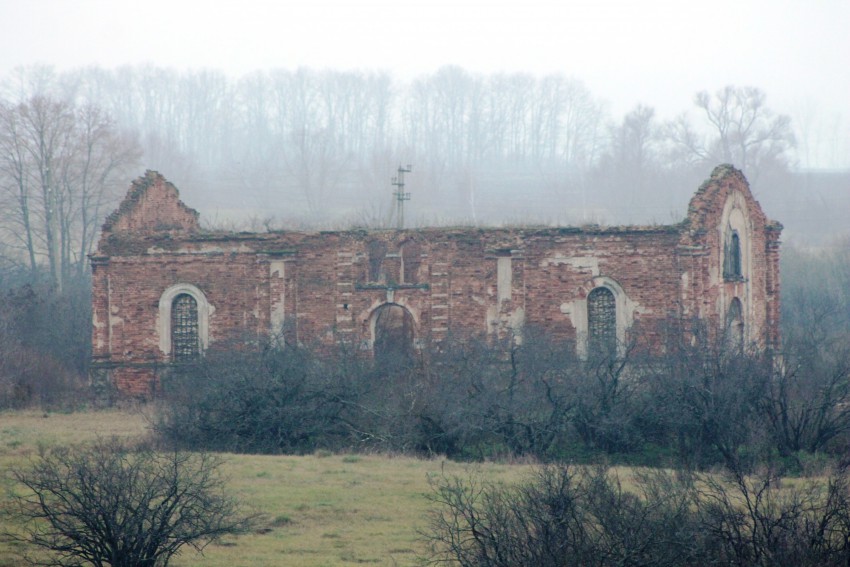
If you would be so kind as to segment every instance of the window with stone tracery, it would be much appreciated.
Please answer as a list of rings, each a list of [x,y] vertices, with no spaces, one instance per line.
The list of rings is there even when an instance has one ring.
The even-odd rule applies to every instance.
[[[616,304],[613,292],[605,287],[597,287],[590,292],[587,297],[588,331],[588,353],[594,356],[609,356],[617,352]]]
[[[736,230],[731,230],[728,236],[725,244],[724,257],[724,279],[729,280],[737,280],[743,277],[742,266],[741,247],[740,236]]]
[[[174,361],[179,362],[191,360],[197,357],[200,352],[199,321],[197,301],[191,295],[184,293],[176,296],[173,301],[171,309],[171,334],[172,356]]]

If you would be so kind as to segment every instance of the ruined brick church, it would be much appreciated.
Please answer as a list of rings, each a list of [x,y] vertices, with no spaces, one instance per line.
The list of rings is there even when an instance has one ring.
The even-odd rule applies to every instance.
[[[570,346],[582,357],[597,349],[622,350],[631,328],[651,333],[671,317],[698,318],[727,329],[742,343],[769,346],[779,343],[779,223],[768,220],[753,197],[742,173],[729,165],[718,166],[691,199],[685,220],[675,225],[541,228],[437,228],[398,230],[286,231],[243,233],[201,230],[197,212],[180,201],[177,189],[153,170],[133,182],[120,207],[106,219],[97,251],[92,255],[93,379],[109,381],[124,395],[148,395],[155,389],[159,372],[173,363],[198,357],[213,344],[234,340],[269,338],[291,344],[330,345],[343,341],[375,356],[388,349],[406,348],[411,351],[462,334],[505,336],[532,325]]]

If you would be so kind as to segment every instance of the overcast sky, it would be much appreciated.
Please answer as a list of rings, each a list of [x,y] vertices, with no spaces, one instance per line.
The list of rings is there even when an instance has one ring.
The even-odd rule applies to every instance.
[[[833,124],[840,115],[846,128],[850,125],[850,0],[719,0],[567,1],[382,0],[363,2],[284,0],[0,0],[0,76],[20,65],[48,63],[62,70],[85,65],[114,66],[147,63],[179,69],[202,67],[220,69],[235,77],[256,69],[309,67],[343,69],[387,70],[407,79],[452,63],[477,72],[520,71],[541,74],[557,72],[583,80],[594,94],[609,101],[612,113],[618,117],[640,102],[656,107],[663,119],[692,107],[693,94],[699,90],[714,91],[727,84],[760,86],[767,94],[769,107],[796,117],[802,108],[814,109],[824,124]]]

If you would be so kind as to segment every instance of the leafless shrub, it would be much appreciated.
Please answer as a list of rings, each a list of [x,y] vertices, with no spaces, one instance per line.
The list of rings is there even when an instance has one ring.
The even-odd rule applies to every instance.
[[[847,469],[842,467],[828,479],[817,479],[803,486],[783,487],[773,472],[749,477],[734,469],[723,475],[692,475],[685,471],[657,471],[640,473],[625,481],[604,467],[588,468],[554,465],[540,468],[532,478],[513,486],[490,483],[473,473],[466,479],[443,476],[432,479],[430,525],[423,535],[430,545],[429,564],[456,564],[468,567],[531,565],[540,566],[698,566],[725,565],[745,567],[840,566],[850,561],[850,522]]]
[[[130,450],[111,439],[88,447],[65,447],[53,449],[42,455],[29,468],[14,471],[12,475],[21,487],[10,511],[12,522],[21,526],[21,530],[7,535],[38,552],[27,552],[24,558],[29,564],[63,566],[87,564],[113,567],[166,566],[174,555],[187,545],[199,552],[210,542],[229,534],[241,533],[251,525],[252,519],[240,515],[235,500],[226,495],[224,482],[218,473],[219,460],[207,454],[158,453],[148,448]]]

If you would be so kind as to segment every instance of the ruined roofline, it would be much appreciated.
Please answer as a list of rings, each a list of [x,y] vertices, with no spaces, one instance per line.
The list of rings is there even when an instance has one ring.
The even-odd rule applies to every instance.
[[[199,224],[199,212],[185,205],[179,198],[179,191],[158,172],[150,170],[133,182],[126,196],[119,206],[107,219],[103,226],[103,234],[108,235],[117,232],[128,232],[135,241],[162,238],[167,234],[169,238],[188,241],[212,241],[223,239],[251,240],[272,238],[276,235],[358,235],[399,233],[412,236],[419,234],[461,235],[510,233],[537,236],[587,235],[592,236],[642,234],[681,234],[700,229],[705,222],[706,202],[712,198],[711,193],[729,186],[743,190],[754,204],[759,205],[750,192],[748,183],[742,172],[728,163],[716,166],[707,180],[703,182],[692,197],[682,221],[670,224],[622,225],[604,225],[594,224],[558,226],[531,225],[493,226],[476,227],[470,226],[432,226],[406,229],[357,227],[329,230],[272,230],[265,232],[251,232],[202,229]],[[171,206],[143,205],[144,198],[153,187],[158,187]],[[782,224],[765,218],[766,230],[782,231]]]
[[[422,235],[439,234],[445,236],[454,234],[459,235],[509,233],[522,233],[529,236],[542,235],[577,235],[582,234],[593,235],[630,234],[675,234],[681,232],[682,222],[676,224],[664,225],[622,225],[602,226],[598,225],[535,227],[516,226],[506,227],[429,227],[398,229],[384,228],[367,229],[359,228],[328,230],[294,230],[282,229],[263,232],[253,232],[199,229],[199,231],[180,236],[180,240],[200,242],[222,240],[234,240],[243,241],[272,239],[277,236],[300,235],[308,236],[325,235],[358,235],[362,236],[391,234]],[[145,239],[158,239],[164,237],[160,234],[151,233],[138,236]]]

